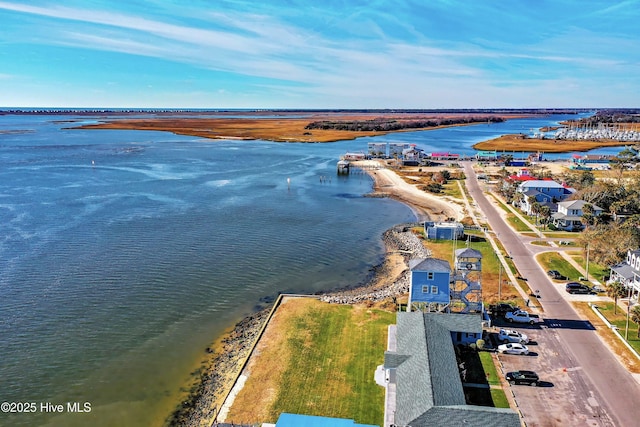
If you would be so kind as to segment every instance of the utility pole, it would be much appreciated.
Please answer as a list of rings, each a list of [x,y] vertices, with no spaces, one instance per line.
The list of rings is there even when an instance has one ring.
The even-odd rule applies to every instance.
[[[589,253],[590,247],[588,242],[586,247],[587,251],[586,258],[586,281],[589,282]]]
[[[499,278],[498,295],[499,301],[501,300],[501,296],[502,278],[502,264],[500,261],[499,266]]]

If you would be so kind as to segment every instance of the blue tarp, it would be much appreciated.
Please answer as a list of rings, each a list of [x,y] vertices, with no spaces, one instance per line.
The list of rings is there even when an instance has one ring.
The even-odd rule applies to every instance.
[[[316,416],[282,413],[279,418],[276,424],[276,427],[380,427],[371,425],[357,424],[354,420],[335,418]]]

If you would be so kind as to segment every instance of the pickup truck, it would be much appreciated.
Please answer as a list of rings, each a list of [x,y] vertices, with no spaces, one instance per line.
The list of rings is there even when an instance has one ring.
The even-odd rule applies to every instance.
[[[523,323],[527,323],[532,324],[536,323],[537,319],[532,316],[527,312],[523,310],[518,310],[513,312],[509,312],[505,314],[505,318],[508,322]]]

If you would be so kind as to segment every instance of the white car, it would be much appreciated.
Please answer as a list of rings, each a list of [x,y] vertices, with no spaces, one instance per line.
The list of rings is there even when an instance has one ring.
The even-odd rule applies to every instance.
[[[527,355],[529,352],[528,348],[524,344],[516,343],[509,343],[507,344],[503,344],[498,346],[498,352],[504,354],[516,354]]]
[[[529,339],[527,335],[513,330],[507,329],[500,329],[498,336],[498,340],[504,343],[520,343],[525,344],[529,343]]]
[[[537,321],[529,315],[529,313],[523,310],[516,310],[518,311],[510,312],[505,314],[505,318],[508,322],[525,323],[533,324]]]

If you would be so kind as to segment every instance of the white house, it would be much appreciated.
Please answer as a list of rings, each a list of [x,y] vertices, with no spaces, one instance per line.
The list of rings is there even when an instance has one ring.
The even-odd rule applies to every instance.
[[[580,230],[584,227],[581,220],[584,214],[583,207],[589,203],[583,200],[573,200],[571,201],[558,202],[557,207],[557,212],[552,215],[553,224],[558,228],[569,231]],[[598,216],[603,213],[603,209],[593,204],[591,204],[594,216]]]
[[[611,272],[608,283],[618,281],[631,290],[631,296],[633,300],[638,301],[638,297],[640,294],[640,249],[633,250],[629,249],[625,261],[610,267]]]

